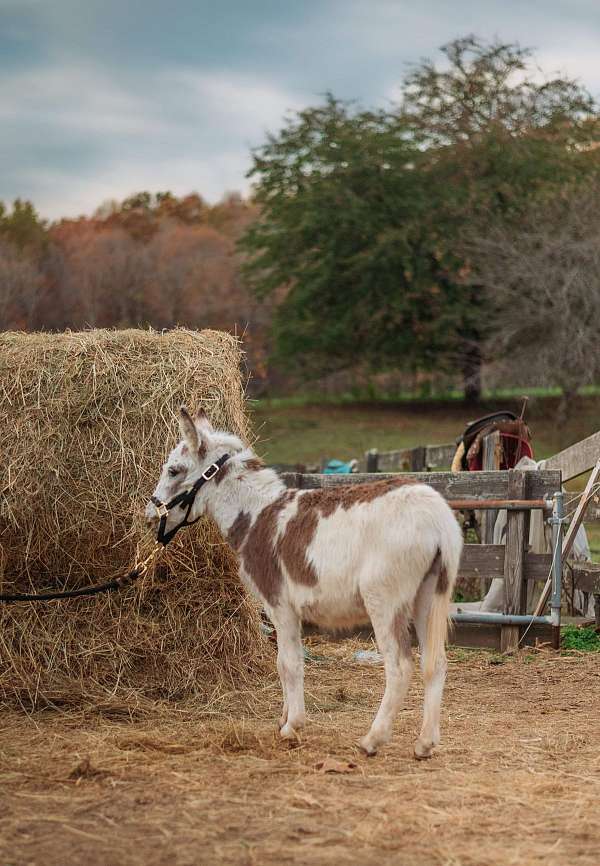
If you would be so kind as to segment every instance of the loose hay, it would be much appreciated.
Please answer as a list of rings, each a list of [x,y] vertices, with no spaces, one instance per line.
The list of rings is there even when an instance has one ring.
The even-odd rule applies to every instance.
[[[490,665],[490,653],[450,651],[441,748],[430,762],[415,762],[411,749],[421,721],[422,681],[417,673],[391,742],[376,758],[366,758],[353,743],[369,726],[383,690],[383,669],[353,662],[354,650],[369,647],[359,641],[332,643],[318,636],[309,639],[311,648],[328,662],[306,665],[308,724],[296,749],[282,743],[275,725],[281,698],[275,670],[263,688],[221,700],[219,715],[194,707],[158,707],[154,713],[127,724],[77,711],[54,714],[42,722],[8,711],[0,720],[0,769],[4,798],[0,836],[0,861],[20,866],[84,863],[88,866],[150,866],[210,864],[216,866],[279,866],[296,863],[312,866],[598,866],[600,780],[598,750],[600,731],[600,656],[557,657],[548,651],[518,653],[499,666]],[[350,773],[323,773],[315,767],[326,760],[358,765]],[[342,687],[346,700],[337,700]]]
[[[138,552],[153,544],[143,526],[143,510],[164,459],[169,427],[176,438],[176,413],[181,403],[204,406],[215,424],[249,438],[239,369],[240,347],[236,339],[222,332],[177,330],[162,334],[150,331],[94,331],[56,335],[10,333],[0,334],[0,591],[36,592],[77,587],[130,570]],[[222,687],[234,688],[262,669],[265,650],[256,609],[238,584],[236,562],[212,523],[204,520],[175,538],[158,566],[133,588],[92,598],[49,603],[0,605],[0,696],[25,707],[91,702],[117,713],[151,700],[195,696],[205,701]]]

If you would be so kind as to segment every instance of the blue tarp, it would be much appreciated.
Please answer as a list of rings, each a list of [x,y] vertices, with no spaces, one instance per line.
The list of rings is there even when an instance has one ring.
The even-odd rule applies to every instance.
[[[351,461],[347,463],[337,460],[330,460],[326,465],[324,469],[324,474],[348,474],[352,473],[353,462]]]

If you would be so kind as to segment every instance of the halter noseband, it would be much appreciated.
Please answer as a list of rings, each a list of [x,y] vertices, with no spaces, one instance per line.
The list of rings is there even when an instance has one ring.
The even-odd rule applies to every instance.
[[[206,482],[214,478],[224,464],[229,458],[230,454],[224,454],[206,469],[189,490],[179,494],[166,504],[153,495],[150,501],[155,505],[159,518],[159,525],[157,533],[157,541],[164,546],[168,544],[179,530],[186,526],[193,525],[198,519],[190,521],[188,519],[196,497],[197,493]],[[183,509],[187,509],[183,520],[168,532],[165,531],[169,512],[178,505]]]

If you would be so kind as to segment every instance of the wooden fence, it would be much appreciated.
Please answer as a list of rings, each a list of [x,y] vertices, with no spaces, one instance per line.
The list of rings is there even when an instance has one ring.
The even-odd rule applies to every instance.
[[[457,446],[453,443],[448,444],[419,446],[413,448],[384,452],[380,452],[376,449],[371,449],[359,461],[359,472],[373,473],[378,472],[429,472],[437,469],[450,468]]]

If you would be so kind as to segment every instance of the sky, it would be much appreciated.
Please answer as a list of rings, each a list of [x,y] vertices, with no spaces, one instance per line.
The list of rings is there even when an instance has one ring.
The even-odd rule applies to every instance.
[[[566,73],[578,79],[600,98],[600,0],[478,0],[241,0],[0,0],[0,201],[29,198],[46,219],[92,213],[101,203],[143,190],[170,190],[178,195],[196,191],[212,203],[229,191],[247,192],[251,149],[261,145],[268,131],[278,132],[288,114],[319,102],[326,91],[366,106],[391,104],[409,64],[426,57],[437,59],[440,45],[471,32],[486,39],[499,38],[533,48],[543,71]]]

